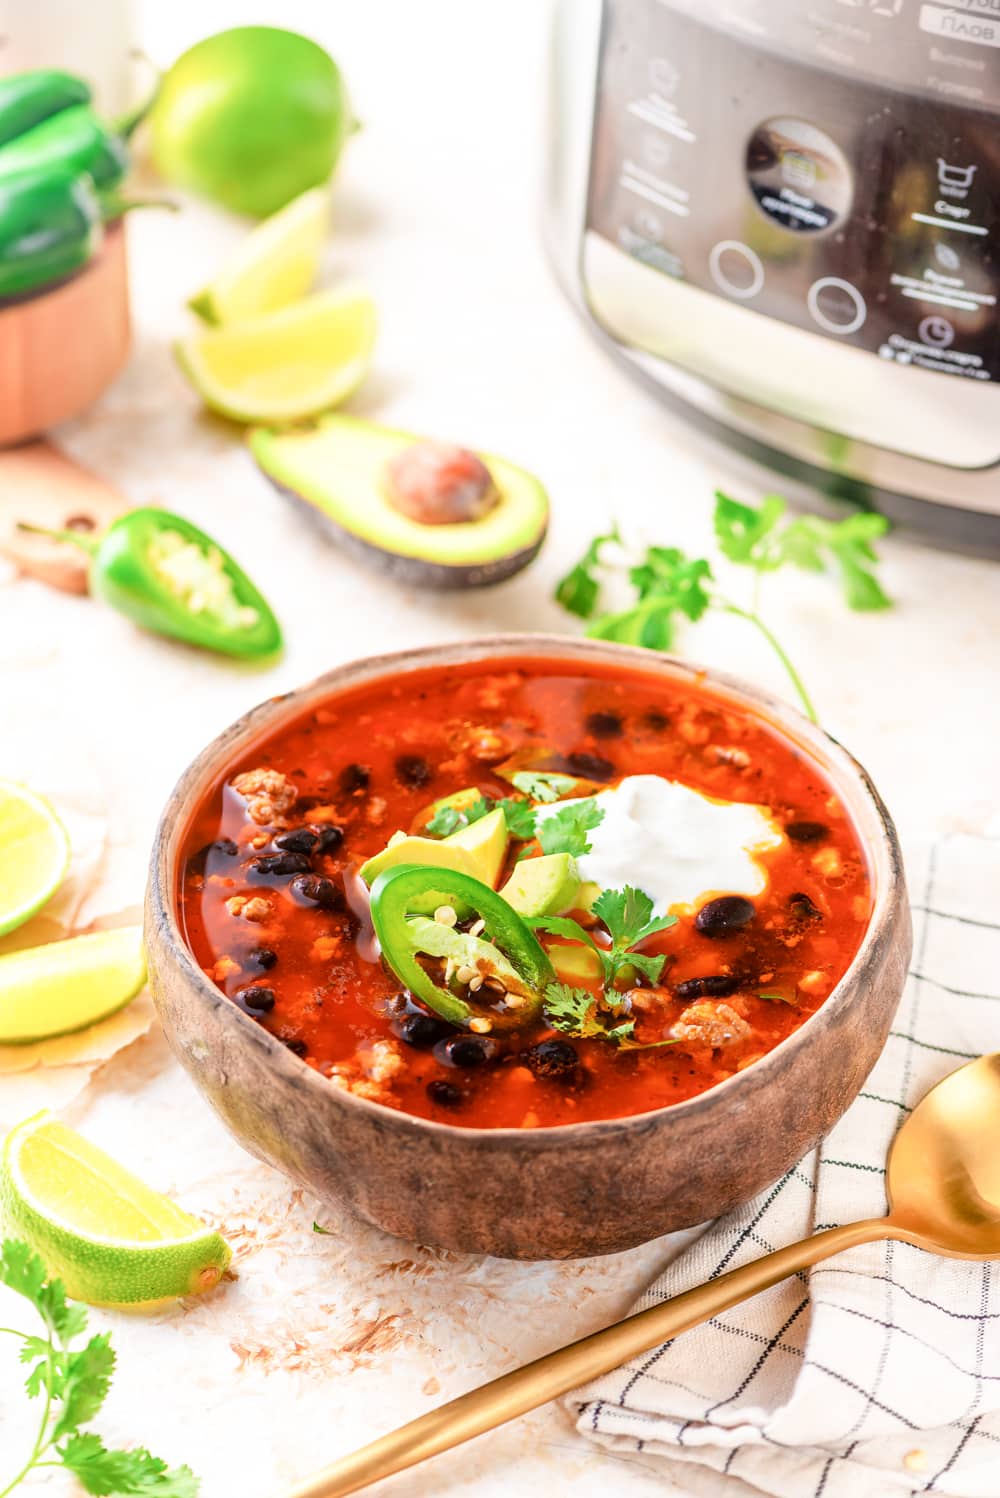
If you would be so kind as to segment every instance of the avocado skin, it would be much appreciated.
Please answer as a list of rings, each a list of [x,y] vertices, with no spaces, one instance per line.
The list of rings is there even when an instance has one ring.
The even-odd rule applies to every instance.
[[[290,500],[312,520],[320,531],[359,561],[401,584],[445,590],[457,590],[491,586],[502,582],[528,566],[538,554],[547,535],[547,525],[541,529],[536,540],[529,546],[488,561],[466,564],[441,564],[383,549],[341,526],[294,489],[280,482],[258,462],[258,468],[281,495]]]

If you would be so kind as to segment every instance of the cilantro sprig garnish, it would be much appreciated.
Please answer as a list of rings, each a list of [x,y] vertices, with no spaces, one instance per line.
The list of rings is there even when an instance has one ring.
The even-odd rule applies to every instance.
[[[652,983],[657,983],[666,960],[665,954],[647,955],[632,950],[652,935],[675,926],[676,916],[653,917],[653,900],[643,891],[628,885],[622,890],[605,890],[592,905],[593,913],[602,921],[611,939],[611,947],[601,946],[589,931],[571,917],[557,916],[526,918],[533,928],[583,944],[595,953],[601,968],[602,990],[601,996],[557,982],[548,986],[543,1003],[544,1015],[553,1027],[581,1038],[605,1038],[619,1045],[632,1042],[635,1022],[631,1020],[614,1025],[608,1023],[625,998],[615,985],[625,972],[629,978],[638,970]]]
[[[0,1282],[31,1303],[40,1317],[45,1335],[37,1336],[3,1326],[0,1333],[20,1340],[20,1361],[28,1367],[25,1387],[29,1397],[43,1401],[37,1436],[25,1464],[0,1492],[0,1498],[7,1498],[35,1468],[61,1466],[71,1472],[87,1493],[101,1495],[133,1495],[137,1498],[196,1498],[200,1484],[187,1466],[171,1469],[143,1448],[108,1450],[97,1434],[79,1429],[99,1412],[107,1395],[116,1360],[107,1332],[78,1345],[87,1328],[87,1313],[81,1305],[67,1303],[62,1282],[49,1278],[43,1260],[21,1241],[7,1240],[0,1247]]]
[[[751,569],[755,581],[749,605],[739,604],[718,589],[709,560],[693,559],[677,548],[649,547],[642,561],[628,569],[628,579],[635,592],[635,602],[624,610],[600,614],[601,586],[600,569],[607,565],[603,554],[608,543],[621,541],[617,530],[595,538],[581,559],[557,585],[555,596],[565,609],[590,622],[589,636],[661,650],[672,649],[678,618],[697,623],[710,608],[742,618],[755,627],[777,654],[809,718],[818,722],[815,707],[794,664],[759,612],[761,585],[765,575],[787,565],[813,573],[832,571],[839,577],[847,607],[860,612],[888,608],[891,603],[874,572],[878,560],[873,543],[889,529],[887,519],[875,513],[855,513],[835,522],[815,515],[786,518],[786,501],[776,496],[766,497],[757,508],[716,492],[714,526],[720,552],[729,562]]]
[[[510,777],[513,785],[536,802],[543,803],[552,803],[573,791],[577,783],[574,777],[557,773],[536,771],[523,771],[515,773]]]
[[[480,820],[496,808],[503,809],[510,835],[519,840],[527,841],[535,837],[535,812],[533,807],[523,799],[512,797],[495,800],[481,794],[477,800],[461,810],[453,806],[446,805],[440,806],[423,830],[432,836],[443,838]]]
[[[591,844],[587,834],[602,823],[605,813],[592,796],[568,801],[556,810],[537,822],[537,835],[544,855],[563,852],[578,856],[591,851]]]
[[[552,983],[547,988],[544,1000],[544,1014],[552,1027],[577,1038],[603,1038],[618,1044],[631,1038],[635,1027],[633,1019],[610,1028],[602,1024],[597,1017],[597,1001],[594,994],[584,989],[574,988],[564,983]]]

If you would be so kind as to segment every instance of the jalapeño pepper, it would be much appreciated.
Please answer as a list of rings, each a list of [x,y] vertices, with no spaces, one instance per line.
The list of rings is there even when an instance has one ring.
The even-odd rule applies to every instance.
[[[83,80],[61,71],[52,69],[39,69],[0,79],[0,145],[22,135],[53,115],[76,106],[90,104],[91,90]]]
[[[281,628],[266,600],[242,569],[213,539],[183,517],[150,506],[134,510],[114,522],[99,540],[77,531],[52,531],[22,523],[21,529],[73,543],[91,554],[88,589],[141,627],[202,648],[248,660],[274,655],[282,645]]]
[[[23,296],[49,286],[84,267],[97,252],[102,242],[104,223],[121,215],[130,205],[117,192],[129,165],[125,138],[143,109],[111,128],[102,124],[89,108],[90,90],[83,81],[54,70],[40,70],[0,80],[0,298]]]
[[[556,978],[550,960],[535,935],[515,910],[493,889],[470,876],[449,868],[418,865],[401,865],[381,873],[371,890],[371,917],[383,957],[401,983],[439,1015],[455,1025],[467,1025],[472,1018],[488,1017],[495,1028],[512,1028],[538,1016],[546,986]],[[446,967],[473,966],[482,977],[495,977],[515,1002],[508,1003],[496,988],[494,1001],[486,999],[489,990],[469,991],[468,999],[435,981],[417,959],[421,955],[446,960]],[[475,937],[412,912],[415,903],[427,909],[427,895],[440,896],[439,905],[462,904],[486,922],[484,937]]]
[[[43,285],[50,285],[68,277],[88,263],[102,242],[101,207],[91,180],[67,167],[58,167],[41,176],[28,170],[0,178],[0,298],[22,296]]]

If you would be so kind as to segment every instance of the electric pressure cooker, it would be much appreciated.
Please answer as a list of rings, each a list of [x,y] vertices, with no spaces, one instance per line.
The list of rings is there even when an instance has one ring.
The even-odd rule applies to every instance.
[[[564,0],[557,14],[547,207],[549,243],[564,281],[592,326],[638,375],[752,458],[814,487],[881,508],[947,541],[983,549],[1000,548],[1000,265],[1000,0]]]

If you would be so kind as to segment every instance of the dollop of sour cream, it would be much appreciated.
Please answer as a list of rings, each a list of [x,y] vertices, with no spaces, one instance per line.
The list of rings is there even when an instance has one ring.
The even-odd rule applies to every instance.
[[[653,901],[656,914],[686,913],[718,894],[760,895],[768,885],[768,871],[756,855],[775,849],[784,841],[784,833],[760,805],[714,800],[680,782],[650,774],[626,777],[616,787],[597,793],[594,799],[604,814],[600,824],[589,832],[590,851],[577,857],[581,878],[605,889],[631,885],[645,891]],[[538,808],[540,820],[567,802]]]

